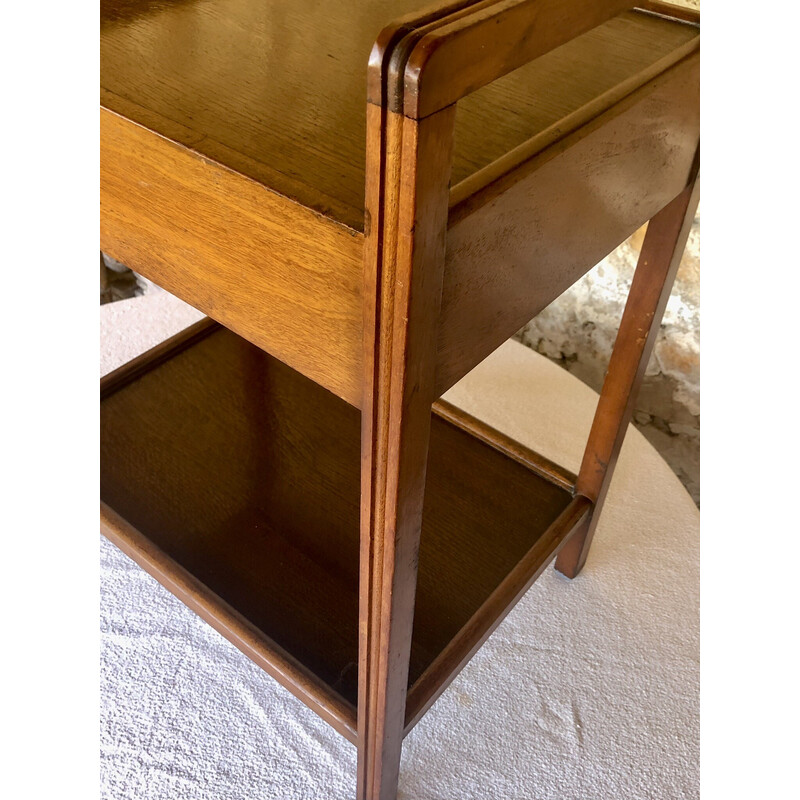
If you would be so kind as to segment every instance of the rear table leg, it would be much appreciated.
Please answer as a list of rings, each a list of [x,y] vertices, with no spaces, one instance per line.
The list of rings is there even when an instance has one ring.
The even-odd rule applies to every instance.
[[[609,486],[642,379],[653,348],[657,332],[687,240],[699,198],[699,178],[695,178],[685,190],[653,217],[649,224],[599,400],[576,486],[576,492],[589,498],[594,504],[592,512],[578,531],[567,541],[556,559],[555,568],[569,578],[574,578],[584,565]]]

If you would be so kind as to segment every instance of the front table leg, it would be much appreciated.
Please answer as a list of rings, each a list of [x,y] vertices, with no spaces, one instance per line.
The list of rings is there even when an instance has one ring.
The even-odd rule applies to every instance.
[[[394,800],[396,796],[405,713],[423,499],[434,388],[436,330],[441,300],[454,113],[454,106],[420,121],[389,112],[382,123],[379,107],[368,106],[368,168],[367,207],[372,221],[366,248],[365,283],[367,298],[365,310],[365,393],[362,408],[362,516],[361,523],[358,788],[358,800]],[[370,161],[384,165],[382,171],[369,169]]]
[[[626,431],[632,415],[637,394],[654,345],[656,335],[686,243],[699,199],[699,179],[695,178],[686,189],[650,220],[611,357],[576,485],[576,493],[586,496],[595,503],[592,512],[579,530],[571,537],[560,551],[556,561],[556,570],[573,579],[584,566]]]

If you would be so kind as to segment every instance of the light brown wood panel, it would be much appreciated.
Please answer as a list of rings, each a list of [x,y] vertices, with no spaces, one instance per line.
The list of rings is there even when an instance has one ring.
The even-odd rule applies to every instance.
[[[365,167],[367,64],[371,46],[382,29],[399,16],[417,13],[431,4],[430,0],[373,0],[354,11],[337,0],[179,0],[167,3],[148,0],[101,0],[101,98],[104,106],[205,155],[355,229],[363,230]],[[657,60],[694,33],[685,25],[634,12],[620,16],[482,89],[480,98],[460,108],[453,164],[454,184],[550,125],[584,103]]]
[[[683,190],[690,176],[699,133],[699,53],[689,57],[574,134],[555,143],[512,172],[451,209],[438,350],[437,395],[446,390]]]
[[[101,249],[356,406],[361,402],[362,263],[363,236],[192,152],[106,110],[101,115]]]

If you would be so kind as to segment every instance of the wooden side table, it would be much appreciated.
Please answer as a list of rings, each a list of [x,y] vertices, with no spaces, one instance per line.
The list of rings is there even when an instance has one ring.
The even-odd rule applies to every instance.
[[[699,17],[671,5],[610,0],[458,0],[421,11],[409,0],[362,3],[346,8],[332,0],[102,0],[101,249],[203,311],[210,317],[102,380],[102,530],[126,553],[358,747],[358,796],[363,800],[395,798],[402,740],[549,562],[570,578],[581,571],[696,206],[699,133]],[[580,472],[575,476],[436,398],[647,220],[651,220]]]

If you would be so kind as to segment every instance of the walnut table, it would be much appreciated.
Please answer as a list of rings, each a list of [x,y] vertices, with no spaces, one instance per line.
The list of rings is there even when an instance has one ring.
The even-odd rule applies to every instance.
[[[318,0],[101,0],[101,249],[207,314],[208,318],[102,379],[102,530],[126,553],[358,747],[358,795],[361,800],[394,800],[402,740],[549,562],[570,578],[581,571],[697,203],[699,128],[699,19],[686,10],[660,3],[611,0],[457,0],[422,9],[412,0],[344,3]],[[437,398],[635,230],[651,220],[581,468],[575,476]]]

